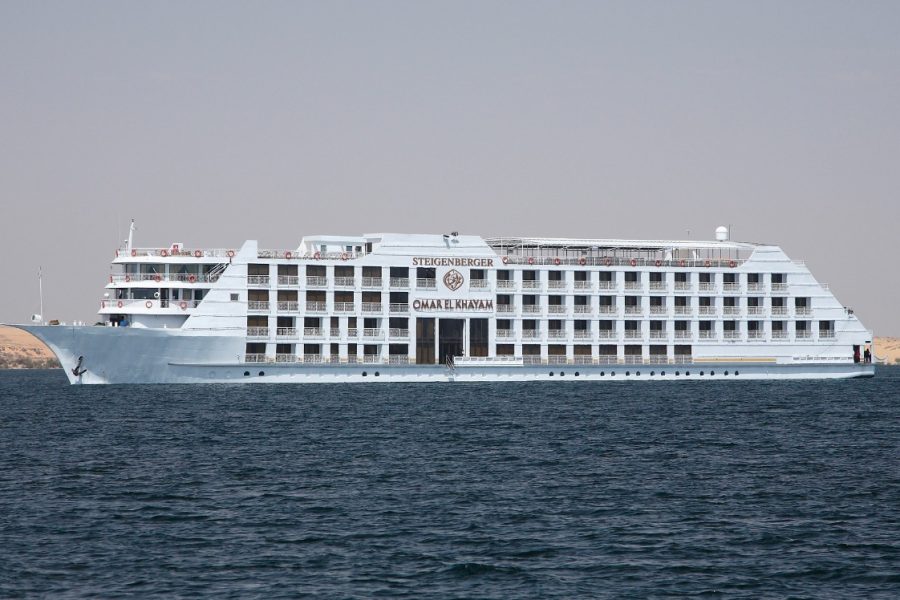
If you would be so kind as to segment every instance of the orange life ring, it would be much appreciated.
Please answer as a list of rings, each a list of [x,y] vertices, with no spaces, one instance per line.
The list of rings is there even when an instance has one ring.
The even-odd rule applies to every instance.
[[[732,260],[729,262],[729,266],[732,268],[735,268],[736,266],[736,261]]]
[[[704,266],[708,268],[709,267],[711,266],[711,261],[707,259],[708,260],[705,260]]]
[[[686,262],[685,259],[681,259],[679,264],[681,268],[686,266]]]
[[[120,299],[117,303],[117,307],[120,308],[124,307],[123,306],[123,303]]]
[[[662,261],[658,259],[655,262],[655,266],[657,267],[661,267],[662,265]]]
[[[182,310],[186,310],[187,306],[187,304],[185,301],[181,301],[180,303],[180,307]]]
[[[637,260],[633,258],[630,261],[630,265],[633,267],[637,266]]]
[[[161,275],[157,274],[156,274],[154,278],[154,279],[156,282],[160,282],[161,280]]]
[[[203,256],[203,252],[199,249],[194,251],[194,256],[195,258],[199,258]]]
[[[162,249],[160,252],[160,256],[162,257],[166,257],[168,256],[168,252],[166,249]]]
[[[604,262],[605,266],[611,266],[612,264],[612,259],[607,257]]]
[[[137,253],[138,252],[134,249],[131,250],[131,255],[132,257],[136,257]]]
[[[583,266],[586,265],[586,259],[585,257],[581,257],[580,259],[579,257],[579,265]]]
[[[148,300],[145,303],[146,308],[148,309],[152,308],[152,301]]]
[[[284,257],[285,255],[285,259],[290,259],[292,258],[292,254],[290,251],[286,251]]]
[[[195,283],[197,279],[196,280],[196,276],[194,274],[190,274],[192,275],[189,275],[188,280],[191,283]]]
[[[349,259],[349,255],[347,252],[343,252],[341,255],[341,260],[343,260],[345,261]]]
[[[534,257],[529,257],[527,261],[529,265],[534,265],[535,262]]]
[[[556,257],[554,260],[554,264],[558,266],[560,263],[561,262],[559,257]]]
[[[317,252],[314,253],[313,258],[316,260],[320,260],[321,258],[321,253],[317,251]]]
[[[228,258],[232,258],[236,255],[235,254],[234,250],[230,250],[226,251],[226,255]]]
[[[508,264],[509,260],[509,257],[507,256],[503,256],[502,259],[503,264]]]

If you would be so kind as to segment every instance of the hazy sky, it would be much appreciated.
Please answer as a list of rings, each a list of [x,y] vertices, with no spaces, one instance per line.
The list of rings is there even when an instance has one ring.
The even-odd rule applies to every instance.
[[[303,234],[384,231],[587,237],[686,238],[712,238],[716,224],[733,223],[735,239],[776,243],[809,266],[875,333],[900,335],[897,233],[900,214],[900,2],[371,2],[44,2],[3,0],[0,4],[0,277],[0,321],[23,322],[37,309],[37,268],[43,264],[47,318],[94,319],[116,244],[135,217],[140,245],[236,246],[249,237],[270,248],[294,247]]]

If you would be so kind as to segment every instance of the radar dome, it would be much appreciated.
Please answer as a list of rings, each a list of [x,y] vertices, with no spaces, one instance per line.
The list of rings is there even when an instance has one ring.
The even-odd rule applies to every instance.
[[[727,227],[723,226],[718,226],[715,231],[716,239],[718,241],[727,241],[729,237],[729,231]]]

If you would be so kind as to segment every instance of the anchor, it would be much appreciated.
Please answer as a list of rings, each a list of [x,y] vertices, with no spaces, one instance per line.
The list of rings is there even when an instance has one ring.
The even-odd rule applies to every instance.
[[[73,375],[79,377],[85,373],[87,369],[82,368],[82,365],[84,358],[83,356],[79,356],[77,364],[72,370]]]

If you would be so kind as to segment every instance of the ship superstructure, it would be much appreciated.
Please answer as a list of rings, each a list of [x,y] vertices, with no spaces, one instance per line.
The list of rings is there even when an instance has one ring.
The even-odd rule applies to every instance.
[[[659,241],[527,238],[485,238],[469,235],[370,234],[359,236],[308,236],[293,250],[263,250],[253,240],[234,248],[193,248],[179,243],[160,248],[136,248],[128,241],[116,254],[99,310],[104,327],[27,327],[51,345],[74,383],[440,381],[585,380],[641,380],[857,377],[875,373],[865,359],[873,336],[801,262],[792,260],[777,246],[729,241],[721,227],[714,241]]]

